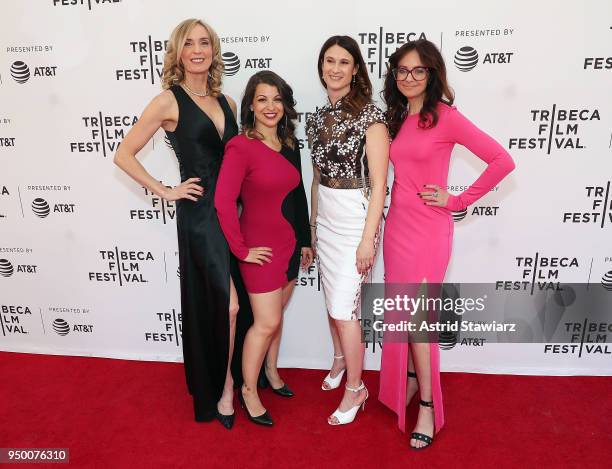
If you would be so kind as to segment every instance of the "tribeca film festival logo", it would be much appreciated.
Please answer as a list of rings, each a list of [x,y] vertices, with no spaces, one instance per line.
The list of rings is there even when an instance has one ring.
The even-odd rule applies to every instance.
[[[578,269],[580,266],[577,257],[549,257],[543,256],[537,251],[534,256],[518,257],[515,258],[517,266],[520,270],[521,280],[514,281],[502,280],[495,281],[495,289],[507,291],[525,291],[529,290],[533,296],[534,291],[562,291],[559,279],[561,272],[567,273],[570,269]]]
[[[145,265],[149,265],[155,261],[154,257],[150,251],[122,251],[115,247],[111,250],[98,250],[102,261],[106,262],[107,270],[98,272],[89,272],[88,277],[90,281],[108,283],[117,283],[121,286],[133,284],[139,284],[148,283],[148,279],[144,277],[142,269]]]
[[[419,39],[426,39],[425,32],[393,32],[385,31],[383,27],[379,27],[377,32],[363,32],[357,33],[359,40],[364,52],[364,59],[370,73],[376,73],[378,78],[383,78],[389,58],[400,46],[409,41],[413,41]]]
[[[153,331],[145,331],[145,341],[157,343],[158,342],[173,343],[178,347],[180,347],[182,339],[182,314],[178,312],[173,308],[171,313],[165,312],[158,312],[154,313],[155,319],[159,322],[161,330]]]
[[[176,207],[174,202],[165,200],[143,187],[144,192],[147,199],[151,204],[152,209],[130,209],[129,214],[131,220],[153,220],[162,221],[165,225],[170,221],[175,219],[176,215]],[[171,188],[171,186],[167,186],[166,187]]]
[[[478,64],[481,58],[482,66],[493,64],[510,64],[515,52],[501,51],[491,51],[486,48],[486,51],[479,54],[478,50],[470,45],[464,45],[457,50],[454,56],[454,63],[458,70],[465,72],[473,70]],[[479,41],[481,37],[491,38],[507,36],[512,36],[514,32],[514,28],[495,28],[493,29],[482,29],[460,30],[455,30],[455,39],[465,40],[469,38],[470,42]]]
[[[608,70],[612,69],[612,57],[584,57],[583,68],[585,70],[589,69],[596,70]],[[609,32],[612,33],[612,26],[609,27]]]
[[[138,117],[134,115],[104,115],[100,112],[96,115],[85,116],[81,117],[85,129],[89,131],[91,138],[83,141],[70,142],[69,145],[71,153],[101,153],[105,157],[114,154],[122,140],[129,130],[137,121]]]
[[[35,192],[36,196],[31,202],[30,207],[34,215],[39,218],[46,218],[51,214],[56,215],[74,214],[76,205],[73,201],[64,199],[61,195],[57,200],[53,194],[60,192],[67,192],[71,190],[71,186],[67,185],[45,185],[33,186],[27,186],[27,191]],[[43,192],[43,194],[38,193]]]
[[[115,70],[115,77],[117,81],[147,80],[154,84],[162,78],[164,58],[168,40],[153,40],[150,34],[145,41],[129,41],[129,51],[136,57],[136,68],[121,68]]]
[[[58,6],[62,7],[67,6],[87,6],[89,11],[92,11],[92,6],[107,5],[117,4],[122,2],[122,0],[52,0],[54,6]]]
[[[295,281],[295,286],[305,287],[316,288],[316,291],[321,291],[321,281],[320,274],[316,265],[316,262],[313,262],[308,268],[305,273],[300,267],[298,274],[298,276]]]
[[[509,138],[508,148],[517,150],[534,149],[546,150],[546,154],[550,156],[551,150],[562,150],[569,149],[574,150],[586,148],[579,136],[580,126],[587,122],[600,119],[599,109],[569,109],[557,108],[557,104],[553,104],[551,109],[530,109],[531,120],[537,127],[537,136],[529,137],[513,137]]]
[[[563,329],[569,336],[569,344],[544,344],[544,354],[569,354],[573,355],[577,354],[579,359],[584,354],[591,355],[612,355],[612,349],[607,342],[607,334],[612,332],[612,323],[596,322],[590,322],[585,318],[583,322],[567,322],[562,324]]]
[[[597,224],[600,228],[604,228],[608,224],[612,224],[612,195],[611,190],[612,181],[608,181],[605,185],[601,186],[597,185],[591,186],[585,186],[586,199],[590,205],[590,209],[585,211],[573,212],[567,212],[563,213],[563,223],[584,224]]]
[[[32,310],[28,305],[8,305],[0,304],[0,324],[3,336],[16,335],[22,335],[29,334],[29,328],[27,328],[27,322],[32,320],[33,317]]]

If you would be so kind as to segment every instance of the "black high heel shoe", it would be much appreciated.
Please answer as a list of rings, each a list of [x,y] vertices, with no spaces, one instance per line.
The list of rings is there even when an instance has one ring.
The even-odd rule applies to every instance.
[[[265,426],[272,426],[273,422],[270,416],[266,410],[262,415],[256,416],[252,416],[249,411],[244,400],[241,389],[239,395],[239,400],[242,407],[246,412],[249,420],[257,424]]]
[[[217,409],[215,417],[226,429],[231,430],[234,424],[235,416],[235,411],[232,415],[227,415],[221,414]]]
[[[278,388],[274,388],[270,386],[273,392],[278,395],[284,397],[291,397],[295,396],[291,389],[286,385],[288,384],[284,384],[282,387]]]
[[[411,432],[411,438],[421,441],[425,442],[427,445],[420,447],[409,446],[415,450],[422,450],[428,447],[432,444],[433,440],[433,435],[431,436],[422,433],[416,432]],[[421,406],[433,408],[433,401],[425,401],[421,399],[419,403]],[[434,425],[434,435],[435,433],[435,424]],[[435,422],[435,416],[433,421]]]
[[[263,366],[258,379],[258,388],[266,388],[269,386],[274,393],[282,397],[293,397],[294,395],[293,391],[288,387],[286,383],[280,388],[274,388],[271,384],[266,375],[264,367]]]

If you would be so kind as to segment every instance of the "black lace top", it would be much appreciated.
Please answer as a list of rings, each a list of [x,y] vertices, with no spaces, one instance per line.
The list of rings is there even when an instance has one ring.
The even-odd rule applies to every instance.
[[[367,157],[365,159],[365,135],[368,128],[375,123],[385,123],[384,113],[373,103],[366,104],[359,114],[355,117],[341,108],[342,98],[334,106],[330,103],[318,110],[306,120],[306,133],[311,143],[311,155],[313,163],[323,176],[331,178],[357,178],[368,177]]]

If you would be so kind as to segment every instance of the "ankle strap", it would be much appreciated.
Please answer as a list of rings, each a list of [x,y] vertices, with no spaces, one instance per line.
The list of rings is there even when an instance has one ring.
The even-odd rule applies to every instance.
[[[420,405],[427,407],[433,408],[433,401],[425,401],[421,399],[420,401]]]
[[[334,359],[340,359],[344,358],[344,355],[340,355],[338,356],[334,355]]]
[[[417,376],[416,372],[408,371],[407,374],[408,377],[413,378],[417,378]]]
[[[348,386],[348,384],[345,385],[345,389],[350,391],[356,393],[366,388],[362,380],[360,384],[357,388],[352,388]]]

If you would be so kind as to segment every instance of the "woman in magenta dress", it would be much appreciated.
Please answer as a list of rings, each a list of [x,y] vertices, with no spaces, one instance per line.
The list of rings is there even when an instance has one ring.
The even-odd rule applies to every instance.
[[[264,358],[273,340],[278,337],[284,307],[288,301],[295,285],[301,258],[303,268],[307,268],[313,261],[307,203],[301,175],[300,151],[294,135],[295,127],[293,121],[297,116],[294,106],[293,92],[283,79],[271,71],[263,71],[255,74],[248,82],[241,107],[242,134],[228,142],[218,180],[215,203],[220,224],[232,252],[241,261],[239,266],[252,306],[254,323],[247,333],[243,349],[243,367],[244,383],[239,398],[252,422],[270,426],[273,422],[257,395],[257,381]],[[240,196],[243,207],[242,215],[238,217],[237,200]]]
[[[448,86],[444,61],[436,46],[427,40],[420,40],[404,44],[390,58],[390,71],[385,79],[384,98],[388,107],[387,116],[392,142],[390,156],[394,166],[394,179],[383,241],[386,283],[443,283],[450,256],[453,234],[452,212],[464,209],[484,195],[514,169],[514,162],[503,147],[473,124],[453,106],[453,95]],[[444,423],[444,418],[440,380],[439,348],[437,343],[418,343],[405,341],[398,343],[385,342],[382,354],[379,399],[398,414],[400,430],[405,431],[406,406],[418,390],[420,394],[420,404],[417,422],[411,435],[410,446],[416,449],[427,448]],[[473,184],[463,193],[453,196],[446,191],[451,152],[456,143],[463,145],[488,165]]]

